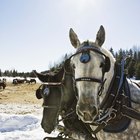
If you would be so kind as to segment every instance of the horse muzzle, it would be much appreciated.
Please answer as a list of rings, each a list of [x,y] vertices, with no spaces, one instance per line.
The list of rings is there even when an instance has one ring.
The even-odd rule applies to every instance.
[[[84,103],[84,105],[78,104],[76,107],[76,112],[80,120],[81,119],[83,122],[88,123],[93,123],[95,118],[96,118],[98,114],[98,110],[96,106],[85,105]]]
[[[53,124],[46,123],[43,121],[42,120],[41,125],[43,129],[45,133],[46,132],[50,134],[54,129],[54,128]]]

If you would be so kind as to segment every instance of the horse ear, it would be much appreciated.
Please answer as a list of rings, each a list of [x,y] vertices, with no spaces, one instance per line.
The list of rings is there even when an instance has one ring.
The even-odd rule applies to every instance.
[[[101,24],[99,31],[97,33],[96,38],[96,42],[95,40],[96,44],[97,44],[101,47],[105,40],[105,31],[103,26]]]
[[[76,34],[73,30],[74,29],[70,28],[69,35],[70,40],[72,45],[76,48],[78,48],[78,47],[80,44],[80,42],[77,35]]]
[[[35,70],[31,71],[34,73],[37,78],[38,76],[38,79],[42,82],[49,82],[50,78],[50,75],[49,74],[45,74],[39,73]]]

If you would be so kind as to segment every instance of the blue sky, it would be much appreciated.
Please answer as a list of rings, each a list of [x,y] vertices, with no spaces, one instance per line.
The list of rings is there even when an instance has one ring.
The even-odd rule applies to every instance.
[[[106,33],[106,40],[103,46],[109,49],[111,46],[114,50],[123,49],[128,49],[135,45],[140,46],[140,0],[74,0],[0,0],[0,68],[2,71],[15,69],[22,72],[32,71],[34,69],[41,71],[47,70],[54,62],[58,62],[62,57],[66,53],[74,52],[74,49],[71,45],[69,39],[69,28],[72,27],[77,34],[81,42],[88,39],[94,41],[98,30],[101,24],[104,26]]]

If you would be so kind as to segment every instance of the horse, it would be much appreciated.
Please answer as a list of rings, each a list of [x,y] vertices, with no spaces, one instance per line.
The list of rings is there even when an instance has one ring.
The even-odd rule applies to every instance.
[[[84,123],[80,120],[79,120],[75,110],[76,106],[77,100],[75,95],[76,93],[73,82],[73,77],[71,76],[71,72],[69,72],[70,68],[69,65],[69,61],[65,61],[64,65],[57,73],[51,72],[49,71],[48,73],[44,74],[33,71],[35,74],[43,83],[36,91],[36,97],[39,99],[43,98],[43,116],[42,120],[41,125],[45,132],[50,133],[56,128],[60,133],[57,138],[53,139],[64,139],[74,140],[83,138],[90,140],[94,140],[96,139],[92,137],[88,129]],[[59,122],[63,121],[64,127],[60,126]],[[47,137],[43,139],[50,139],[52,140],[53,138]],[[59,116],[61,116],[61,119],[59,119]],[[61,137],[65,135],[65,138]]]
[[[1,88],[5,89],[6,85],[6,84],[5,80],[1,81],[0,82],[0,88]]]
[[[37,84],[36,83],[36,79],[32,79],[28,80],[26,78],[26,83],[32,84],[31,83]]]
[[[22,84],[26,82],[26,79],[16,79],[18,78],[12,80],[14,81],[11,83],[15,84],[13,85]]]
[[[105,31],[103,26],[99,26],[101,27],[97,33],[95,42],[87,40],[81,43],[76,34],[71,27],[69,34],[71,45],[76,49],[76,53],[69,58],[71,67],[72,68],[75,85],[77,92],[76,99],[77,97],[76,113],[81,121],[89,126],[91,134],[96,135],[101,139],[110,139],[108,138],[116,139],[120,139],[119,136],[121,136],[121,139],[140,139],[140,136],[138,130],[135,130],[135,134],[133,133],[134,127],[139,125],[139,122],[133,122],[133,127],[130,123],[132,119],[140,120],[140,114],[137,109],[140,103],[140,88],[130,80],[127,79],[124,73],[124,64],[125,62],[122,58],[121,64],[117,64],[115,59],[111,53],[106,49],[102,47],[105,40]],[[130,132],[131,136],[128,135]]]
[[[36,80],[34,79],[30,79],[30,83],[35,83],[36,85]]]

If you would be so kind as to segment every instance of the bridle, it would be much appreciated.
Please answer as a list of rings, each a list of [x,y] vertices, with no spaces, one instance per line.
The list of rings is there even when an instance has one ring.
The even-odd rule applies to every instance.
[[[50,87],[61,87],[62,85],[62,83],[60,82],[55,83],[51,82],[50,83],[42,84],[46,86],[47,86],[48,90]],[[44,102],[42,106],[43,108],[52,109],[57,109],[58,108],[59,109],[60,108],[61,100],[60,98],[60,103],[56,105],[52,106],[53,105],[45,105]],[[45,89],[46,89],[46,88],[45,87]]]
[[[95,82],[100,84],[100,88],[98,92],[98,95],[101,95],[104,87],[104,85],[106,81],[106,79],[104,79],[104,74],[109,71],[110,67],[110,60],[108,56],[107,56],[102,52],[101,51],[99,48],[92,46],[86,45],[84,46],[79,48],[74,54],[70,56],[69,60],[75,56],[79,54],[83,54],[81,56],[81,58],[84,53],[85,57],[89,57],[84,59],[83,57],[82,61],[80,58],[80,60],[82,63],[86,63],[90,61],[90,51],[92,51],[103,56],[105,58],[105,62],[104,66],[102,70],[102,78],[100,79],[98,79],[94,77],[79,77],[74,79],[75,84],[77,82],[85,81],[88,82]]]
[[[46,109],[54,109],[56,110],[57,108],[58,114],[58,115],[63,114],[63,110],[64,112],[66,111],[66,114],[65,112],[63,117],[62,119],[58,119],[57,122],[58,123],[64,120],[66,120],[71,118],[74,116],[72,116],[75,112],[75,107],[73,110],[72,107],[69,111],[69,108],[64,109],[66,108],[64,107],[66,107],[64,102],[63,99],[63,94],[64,94],[62,89],[65,88],[66,88],[65,85],[65,79],[66,81],[65,76],[67,75],[68,77],[68,75],[72,77],[72,73],[65,67],[69,64],[66,64],[70,62],[67,60],[66,60],[62,68],[63,68],[64,72],[63,70],[63,75],[62,80],[61,78],[59,82],[46,82],[45,84],[45,82],[39,86],[39,87],[36,91],[36,98],[39,99],[43,98],[43,96],[45,89],[54,88],[52,87],[56,88],[60,88],[60,93],[61,95],[60,99],[59,104],[53,105],[45,105],[45,99],[44,102],[42,105],[43,108]]]

